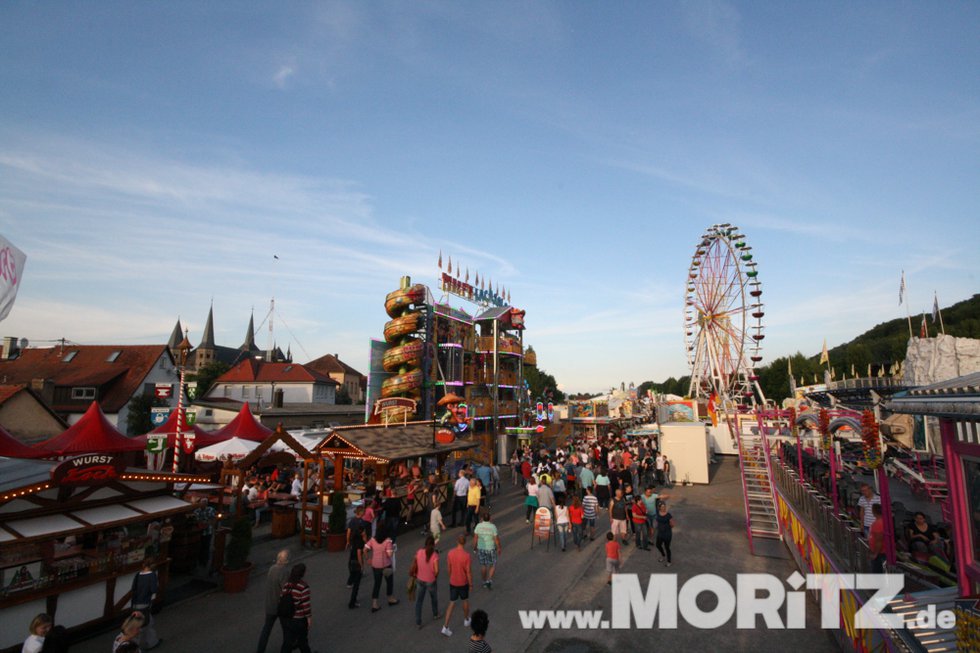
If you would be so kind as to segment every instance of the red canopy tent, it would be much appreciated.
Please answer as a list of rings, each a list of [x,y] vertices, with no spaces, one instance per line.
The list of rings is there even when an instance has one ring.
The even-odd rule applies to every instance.
[[[0,426],[0,456],[12,458],[38,458],[49,454],[47,454],[22,443],[11,435],[4,429]]]
[[[192,431],[195,437],[194,442],[195,449],[212,445],[228,438],[218,436],[217,432],[210,432],[200,428],[196,424],[192,427],[187,427],[186,412],[184,410],[184,417],[182,429],[182,434],[186,435]],[[167,434],[167,448],[173,448],[177,427],[177,411],[173,410],[165,423],[145,435],[139,436],[135,439],[140,441],[145,446],[150,436]]]
[[[273,431],[273,430],[261,425],[254,417],[250,411],[249,405],[246,401],[243,405],[239,413],[228,425],[221,429],[210,434],[213,437],[219,437],[219,441],[234,437],[260,442],[266,439]]]
[[[36,449],[46,456],[64,456],[88,453],[115,453],[131,451],[141,451],[146,444],[137,439],[127,437],[121,433],[108,421],[97,402],[93,401],[89,408],[79,421],[57,436],[36,445]]]

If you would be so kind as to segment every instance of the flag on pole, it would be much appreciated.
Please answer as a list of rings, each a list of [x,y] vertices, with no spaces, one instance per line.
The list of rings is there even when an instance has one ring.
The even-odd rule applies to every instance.
[[[442,269],[443,265],[442,254],[440,249],[439,253],[438,262],[438,266],[440,270]]]
[[[829,355],[826,342],[824,338],[822,352],[818,364],[829,364]]]
[[[788,358],[788,374],[791,378],[793,375],[792,366],[791,362],[791,358]]]
[[[923,313],[922,318],[919,337],[923,339],[928,338],[928,332],[926,319],[926,315],[927,314]]]
[[[937,294],[934,291],[934,303],[932,313],[932,319],[934,324],[937,322],[939,313],[939,307]]]
[[[0,268],[0,320],[6,319],[15,301],[26,262],[27,256],[4,237],[0,235],[0,260],[2,264]]]
[[[902,305],[906,288],[905,278],[904,275],[904,269],[901,275],[901,279],[899,293],[899,305]]]
[[[851,375],[853,378],[857,378],[855,367],[855,366],[852,362],[851,369]]]

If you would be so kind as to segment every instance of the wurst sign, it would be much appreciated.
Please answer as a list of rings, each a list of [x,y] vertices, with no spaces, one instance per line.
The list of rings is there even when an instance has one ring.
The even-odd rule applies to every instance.
[[[51,471],[52,481],[58,485],[94,485],[103,484],[119,478],[126,468],[124,460],[120,457],[107,454],[90,454],[73,457],[64,461]]]

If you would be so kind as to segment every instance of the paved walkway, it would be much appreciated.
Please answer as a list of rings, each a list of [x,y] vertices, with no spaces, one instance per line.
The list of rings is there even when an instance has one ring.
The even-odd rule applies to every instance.
[[[485,609],[492,619],[487,639],[497,652],[563,653],[642,650],[654,645],[672,651],[703,650],[793,650],[798,653],[838,650],[829,637],[817,627],[817,606],[808,605],[808,631],[736,630],[734,622],[715,631],[702,631],[682,624],[677,630],[581,631],[523,630],[518,609],[610,609],[610,591],[605,582],[604,552],[598,539],[580,552],[532,547],[520,492],[506,480],[503,495],[493,498],[491,509],[501,534],[503,550],[493,591],[477,586],[471,596],[472,609]],[[436,653],[465,651],[468,633],[462,626],[461,610],[454,611],[453,638],[440,636],[441,622],[425,621],[422,630],[415,629],[413,607],[406,599],[404,589],[410,556],[423,542],[418,530],[400,535],[395,578],[399,605],[370,613],[370,578],[361,584],[361,609],[347,610],[346,567],[347,554],[299,549],[297,538],[290,539],[294,562],[302,559],[307,564],[314,612],[310,644],[321,652],[391,651]],[[675,563],[669,571],[679,573],[679,583],[698,573],[715,573],[734,581],[736,573],[769,572],[786,577],[794,570],[788,560],[750,556],[744,532],[740,486],[735,459],[727,458],[718,465],[711,486],[675,487],[670,505],[677,522],[674,538]],[[262,541],[252,550],[256,568],[247,592],[233,596],[215,591],[166,608],[157,617],[157,628],[164,641],[158,652],[222,650],[253,651],[262,624],[264,573],[282,542]],[[655,552],[636,551],[625,546],[624,571],[645,574],[665,571]],[[114,635],[107,632],[72,646],[73,653],[107,653]],[[440,612],[444,612],[449,591],[446,580],[439,578]],[[444,537],[444,552],[462,529],[452,529]],[[282,639],[277,627],[268,650],[277,651]],[[609,521],[601,518],[599,527],[606,528]],[[423,620],[431,613],[425,605]]]

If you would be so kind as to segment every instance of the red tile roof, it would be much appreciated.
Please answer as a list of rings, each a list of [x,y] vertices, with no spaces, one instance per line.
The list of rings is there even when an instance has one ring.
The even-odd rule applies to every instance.
[[[16,359],[0,361],[0,377],[8,383],[29,385],[35,379],[49,379],[58,387],[106,386],[104,394],[99,397],[99,403],[105,413],[115,413],[122,409],[139,390],[145,378],[162,355],[170,356],[166,345],[71,345],[62,347],[28,349],[20,351]],[[77,411],[77,403],[70,406],[52,406],[56,410],[72,412]],[[108,361],[109,356],[118,350],[119,354],[113,362]],[[65,361],[74,351],[74,356]]]
[[[0,405],[4,404],[7,401],[18,394],[27,387],[23,384],[12,384],[8,385],[0,385]]]
[[[292,363],[276,363],[261,361],[253,359],[246,359],[237,364],[224,374],[216,379],[215,383],[322,383],[332,385],[337,385],[336,381],[321,373],[310,369],[303,365]]]
[[[340,360],[336,355],[327,354],[305,364],[307,368],[314,370],[323,374],[340,373],[351,374],[360,377],[364,376],[354,368]]]

